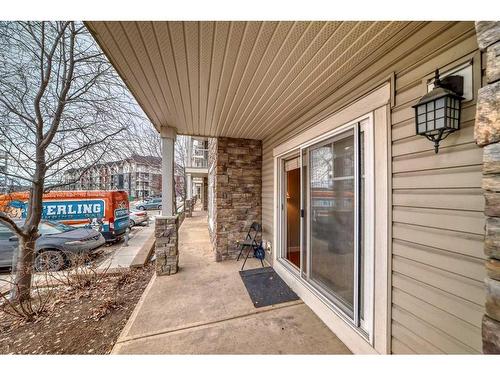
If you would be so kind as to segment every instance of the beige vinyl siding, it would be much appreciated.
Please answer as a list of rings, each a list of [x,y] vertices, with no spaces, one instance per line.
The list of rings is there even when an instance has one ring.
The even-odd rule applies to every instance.
[[[481,188],[482,151],[474,144],[473,135],[475,108],[475,99],[464,103],[462,112],[461,131],[442,142],[439,153],[435,156],[431,143],[424,138],[414,135],[414,118],[412,104],[425,93],[426,87],[422,80],[437,66],[449,66],[465,59],[473,59],[473,79],[475,96],[480,85],[481,77],[480,61],[475,36],[471,36],[455,45],[451,40],[448,49],[425,63],[395,75],[396,86],[395,105],[392,111],[393,235],[392,252],[393,256],[392,279],[392,352],[397,353],[406,353],[408,348],[416,353],[480,353],[482,345],[481,336],[481,320],[483,312],[484,296],[482,281],[485,275],[483,254],[484,204]]]
[[[272,239],[273,221],[273,148],[310,127],[322,119],[344,107],[354,100],[367,93],[399,71],[404,72],[417,61],[423,62],[447,52],[444,46],[454,41],[455,45],[454,52],[450,58],[455,59],[462,57],[464,48],[474,51],[478,47],[470,40],[474,41],[474,26],[472,22],[431,22],[424,25],[417,23],[411,23],[401,34],[406,40],[359,74],[356,80],[348,81],[341,85],[311,110],[304,113],[295,120],[263,140],[263,190],[262,194],[263,212],[263,228],[269,239]],[[412,125],[412,111],[407,108],[398,116],[406,116],[406,121],[398,123],[398,127],[394,127],[394,133],[399,127],[400,138],[412,136],[414,129]],[[430,74],[432,71],[426,71],[421,75]],[[445,175],[443,180],[449,180]],[[414,88],[419,85],[413,83]]]
[[[481,188],[481,172],[482,150],[475,145],[473,138],[475,100],[463,103],[461,130],[442,142],[438,155],[434,154],[433,144],[424,138],[415,135],[413,105],[426,91],[425,79],[432,77],[435,68],[452,67],[470,59],[474,59],[474,96],[481,84],[480,62],[473,22],[432,22],[416,30],[408,40],[380,59],[355,80],[339,87],[312,111],[307,112],[286,127],[263,141],[263,185],[262,196],[264,237],[272,241],[274,192],[273,148],[295,135],[310,127],[329,114],[336,112],[392,76],[394,87],[394,98],[391,110],[392,167],[392,298],[391,349],[393,353],[481,353],[481,320],[484,302],[483,279],[485,275],[483,261],[484,205]]]

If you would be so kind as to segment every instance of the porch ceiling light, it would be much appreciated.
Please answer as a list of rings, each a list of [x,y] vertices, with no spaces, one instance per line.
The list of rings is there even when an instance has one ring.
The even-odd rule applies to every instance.
[[[460,122],[461,102],[463,99],[463,76],[448,76],[441,80],[439,77],[439,71],[436,69],[434,81],[434,88],[420,99],[417,104],[412,107],[415,108],[415,115],[416,131],[417,135],[421,135],[434,142],[434,147],[435,153],[438,153],[439,145],[440,141],[445,139],[447,136],[460,128]]]

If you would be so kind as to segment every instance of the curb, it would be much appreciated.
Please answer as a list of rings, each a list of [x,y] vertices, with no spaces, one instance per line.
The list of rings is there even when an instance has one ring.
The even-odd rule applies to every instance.
[[[157,277],[155,272],[152,277],[142,294],[127,322],[117,339],[110,353],[108,353],[114,355],[119,354],[118,350],[122,343],[126,337],[136,319],[137,316],[145,300]]]

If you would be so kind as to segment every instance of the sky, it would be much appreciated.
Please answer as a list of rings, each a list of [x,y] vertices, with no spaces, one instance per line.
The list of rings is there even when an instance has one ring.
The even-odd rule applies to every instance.
[[[80,168],[92,164],[124,159],[134,153],[159,156],[159,135],[123,82],[81,22],[75,22],[75,29],[83,28],[76,40],[74,60],[81,60],[75,67],[71,85],[66,106],[63,112],[58,130],[45,153],[47,164],[52,164],[47,173],[47,183],[54,183],[62,178],[62,171],[68,168]],[[58,44],[52,59],[53,63],[47,87],[41,99],[40,113],[37,112],[34,104],[42,83],[39,59],[42,30],[46,31],[45,42],[47,46],[52,46],[57,37],[57,24],[47,23],[44,30],[39,22],[30,24],[0,21],[0,138],[0,150],[8,154],[8,172],[15,182],[27,184],[34,174],[37,144],[36,125],[42,119],[44,124],[42,134],[48,134],[55,116],[64,81],[63,74],[70,69],[61,61],[69,61],[69,26],[64,34],[67,39],[64,49]],[[49,67],[48,60],[44,58],[43,67]],[[86,146],[99,142],[90,148]],[[83,147],[80,152],[74,151]]]

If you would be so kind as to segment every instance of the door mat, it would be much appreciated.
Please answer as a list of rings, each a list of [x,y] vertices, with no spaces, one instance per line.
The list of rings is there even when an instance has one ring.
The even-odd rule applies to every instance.
[[[239,272],[243,282],[255,307],[257,308],[282,303],[300,299],[288,286],[273,269],[272,267],[265,267],[263,268],[252,269]]]

